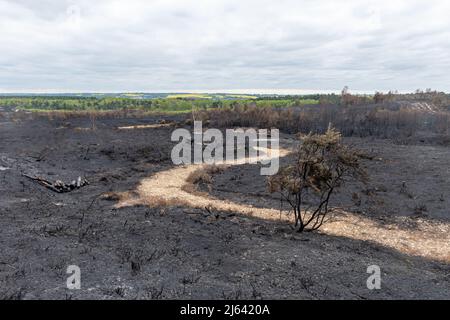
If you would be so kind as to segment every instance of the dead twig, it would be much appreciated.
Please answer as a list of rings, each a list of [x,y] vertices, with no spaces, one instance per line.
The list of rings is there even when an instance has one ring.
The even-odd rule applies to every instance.
[[[31,176],[27,174],[21,174],[24,176],[34,181],[36,181],[43,186],[55,192],[60,193],[67,193],[85,186],[89,184],[88,180],[84,179],[85,178],[78,177],[78,179],[73,181],[69,184],[67,184],[59,180],[52,182],[48,180],[41,177],[33,176]]]

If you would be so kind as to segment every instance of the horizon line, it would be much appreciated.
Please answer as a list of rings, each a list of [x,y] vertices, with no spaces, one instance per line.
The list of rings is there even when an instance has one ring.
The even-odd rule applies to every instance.
[[[196,89],[190,90],[136,90],[138,91],[130,90],[118,91],[114,90],[110,91],[94,90],[96,91],[68,90],[42,89],[26,91],[27,90],[15,90],[9,91],[0,89],[0,95],[27,95],[34,94],[38,95],[59,94],[178,94],[176,93],[185,94],[247,94],[270,95],[303,95],[326,94],[340,94],[343,90],[330,89],[267,89],[225,89],[203,90]],[[386,93],[391,92],[396,92],[399,94],[415,93],[418,89],[407,91],[409,90],[355,90],[349,89],[349,93],[360,94],[373,94],[377,92]],[[435,91],[447,93],[446,91],[435,90]]]

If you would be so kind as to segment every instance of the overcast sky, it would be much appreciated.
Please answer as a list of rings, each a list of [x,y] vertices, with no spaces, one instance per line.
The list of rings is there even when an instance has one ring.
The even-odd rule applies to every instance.
[[[427,87],[450,92],[450,1],[378,0],[337,1],[319,0],[194,0],[0,0],[0,92],[70,92],[164,91],[272,89],[309,90],[339,90],[346,85],[355,90],[367,91],[395,89],[403,92]]]

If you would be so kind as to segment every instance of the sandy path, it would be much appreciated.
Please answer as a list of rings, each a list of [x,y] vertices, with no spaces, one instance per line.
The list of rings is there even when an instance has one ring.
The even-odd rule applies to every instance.
[[[154,129],[158,128],[174,126],[170,123],[167,124],[149,124],[139,125],[125,126],[121,126],[117,128],[120,130],[127,130],[144,129]]]
[[[163,203],[174,205],[185,205],[190,207],[203,209],[207,207],[211,207],[220,211],[231,211],[259,218],[270,219],[279,218],[279,211],[271,209],[266,209],[256,208],[252,206],[239,204],[229,201],[220,200],[210,196],[193,194],[184,190],[184,186],[188,184],[187,180],[190,174],[207,166],[206,164],[179,166],[169,170],[161,172],[143,180],[138,187],[136,191],[138,196],[125,199],[117,204],[117,207],[134,206],[132,205],[143,204],[151,205],[157,203]],[[260,151],[265,152],[265,156],[270,158],[278,156],[283,157],[287,155],[289,151],[281,148],[278,152],[274,152],[260,148]],[[241,165],[246,163],[246,159],[242,159],[230,164],[223,162],[216,164],[222,166]],[[247,162],[257,162],[258,158],[247,159]]]
[[[450,263],[450,223],[440,223],[423,219],[413,227],[402,228],[400,224],[388,224],[375,220],[349,213],[344,213],[337,218],[321,227],[321,232],[331,235],[372,242],[398,251],[402,253],[438,260]],[[179,205],[202,209],[209,207],[219,211],[230,211],[258,218],[274,220],[280,220],[280,211],[266,208],[257,208],[252,206],[215,198],[209,195],[195,194],[182,190],[188,184],[187,180],[190,174],[197,170],[204,168],[205,164],[179,166],[156,174],[148,178],[143,179],[133,194],[128,193],[116,206],[119,208],[128,206],[141,205],[157,206],[164,205],[170,206]],[[279,149],[279,157],[285,156],[290,152],[285,149]],[[221,164],[226,166],[237,165],[242,165],[246,160],[230,164]],[[276,152],[272,153],[267,149],[267,156],[277,156]],[[287,214],[282,214],[281,219],[288,220]]]

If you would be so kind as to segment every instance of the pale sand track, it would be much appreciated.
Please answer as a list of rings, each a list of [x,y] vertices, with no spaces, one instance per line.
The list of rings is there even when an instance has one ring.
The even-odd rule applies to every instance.
[[[174,124],[169,123],[167,124],[149,124],[141,125],[123,126],[117,128],[120,130],[127,130],[144,129],[153,129],[158,128],[169,127],[173,125]]]
[[[220,211],[231,211],[255,217],[266,219],[273,219],[279,216],[279,211],[271,209],[265,209],[257,208],[228,201],[220,200],[210,196],[204,195],[197,195],[184,190],[184,186],[188,184],[187,180],[190,174],[207,166],[206,164],[179,166],[169,170],[160,172],[148,178],[142,180],[136,191],[137,197],[127,198],[117,204],[117,207],[131,206],[140,204],[165,203],[173,205],[185,205],[194,208],[202,208],[210,207]],[[226,166],[237,165],[241,165],[246,163],[245,159],[239,160],[232,164],[219,162],[217,165]],[[281,148],[278,152],[280,157],[286,156],[290,151]],[[278,156],[276,152],[272,153],[269,149],[266,154],[270,157]],[[248,159],[247,162],[254,162],[259,159]]]
[[[346,212],[322,226],[321,232],[331,235],[365,241],[369,241],[410,255],[423,257],[450,263],[450,224],[423,219],[413,227],[402,228],[401,224],[387,224],[380,220],[374,220],[361,216]],[[168,170],[160,172],[148,178],[142,180],[134,193],[124,193],[116,208],[139,205],[159,206],[161,205],[174,206],[178,205],[201,209],[208,207],[218,211],[229,211],[257,218],[273,220],[288,220],[288,214],[280,215],[280,211],[266,208],[257,208],[252,206],[215,198],[206,194],[195,194],[185,191],[189,175],[195,171],[204,168],[205,164],[178,166]],[[283,157],[290,152],[285,149],[280,149],[278,156]],[[229,166],[242,164],[246,161],[238,161],[232,164],[226,163],[221,165]],[[268,154],[274,156],[269,150]]]

